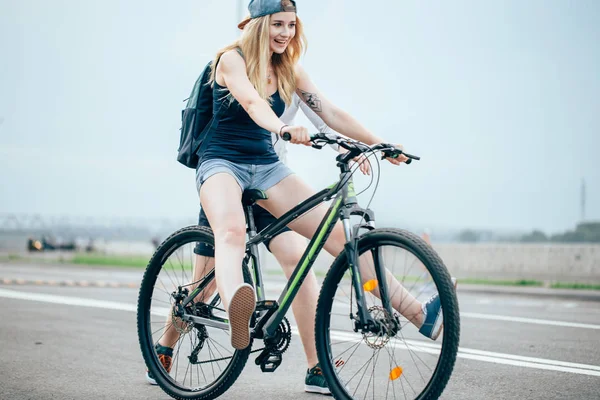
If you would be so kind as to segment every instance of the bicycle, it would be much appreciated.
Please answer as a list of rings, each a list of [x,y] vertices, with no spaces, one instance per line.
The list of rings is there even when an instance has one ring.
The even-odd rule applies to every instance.
[[[302,202],[257,234],[251,208],[256,201],[266,198],[266,194],[257,190],[245,190],[242,200],[247,222],[248,239],[242,269],[245,282],[255,285],[258,304],[251,322],[251,340],[263,340],[264,348],[236,350],[229,346],[227,314],[220,306],[219,293],[211,293],[210,286],[214,284],[214,258],[194,254],[193,247],[214,248],[214,238],[210,229],[194,225],[176,231],[158,247],[145,272],[139,294],[137,321],[139,341],[146,365],[164,391],[177,399],[212,399],[224,393],[235,381],[244,367],[251,353],[259,353],[255,361],[263,372],[274,372],[279,366],[291,340],[293,330],[285,316],[296,294],[338,219],[342,222],[347,242],[344,250],[334,261],[323,281],[316,312],[315,337],[319,362],[332,394],[337,399],[404,397],[422,399],[434,399],[440,396],[450,378],[457,354],[460,331],[458,304],[452,280],[442,261],[432,248],[419,237],[405,230],[374,227],[374,212],[358,205],[352,179],[351,161],[359,154],[381,152],[383,158],[404,154],[411,161],[420,159],[389,144],[368,145],[336,135],[317,134],[310,137],[315,149],[334,142],[348,151],[335,157],[341,174],[339,181]],[[333,201],[300,261],[278,299],[272,300],[266,298],[258,250],[259,244],[274,236],[289,223],[322,203]],[[422,339],[413,323],[415,316],[404,316],[392,306],[398,289],[390,294],[395,278],[416,301],[423,298],[425,288],[435,284],[442,307],[444,326],[441,344]],[[164,368],[156,355],[155,344],[167,329],[176,329],[179,334],[178,344],[174,346],[171,372]],[[402,276],[389,266],[403,251],[406,264]],[[361,217],[360,222],[352,225],[351,216]],[[422,281],[423,270],[431,277]],[[402,302],[402,298],[398,308],[411,306]],[[151,320],[153,315],[159,316],[158,323]],[[388,357],[382,363],[379,357]]]

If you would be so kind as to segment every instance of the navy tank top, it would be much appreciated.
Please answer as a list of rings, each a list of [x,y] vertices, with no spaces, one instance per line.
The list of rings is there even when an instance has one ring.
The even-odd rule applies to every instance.
[[[220,106],[224,107],[219,118],[217,127],[213,130],[211,139],[201,157],[200,163],[212,159],[224,159],[235,163],[264,165],[277,162],[279,159],[274,149],[271,134],[268,130],[264,129],[256,124],[240,104],[230,94],[228,89],[214,82],[213,93],[213,108],[215,115]],[[278,91],[271,96],[271,108],[279,118],[284,113],[285,104]]]

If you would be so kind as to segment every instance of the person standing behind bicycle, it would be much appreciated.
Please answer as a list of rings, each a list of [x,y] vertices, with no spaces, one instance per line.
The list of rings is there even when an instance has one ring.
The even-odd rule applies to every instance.
[[[333,129],[349,137],[368,144],[385,142],[367,130],[352,117],[327,100],[318,90],[298,62],[305,43],[301,21],[296,15],[296,2],[291,0],[252,0],[249,5],[250,17],[241,23],[245,28],[241,38],[218,52],[213,63],[211,78],[215,109],[224,102],[229,102],[205,151],[201,154],[197,175],[197,187],[203,208],[213,229],[215,240],[215,273],[218,291],[224,307],[228,311],[232,346],[237,349],[245,349],[250,343],[249,323],[255,307],[255,294],[252,286],[244,283],[240,266],[244,256],[246,232],[241,197],[244,190],[251,188],[265,191],[269,198],[258,203],[273,215],[279,217],[297,204],[314,194],[313,190],[278,159],[271,141],[271,132],[291,134],[291,143],[310,145],[309,135],[305,127],[288,125],[280,119],[286,104],[290,103],[294,92]],[[392,306],[417,326],[422,334],[435,340],[441,331],[432,329],[441,316],[439,302],[433,299],[423,304],[412,297],[395,278],[389,282]],[[324,204],[290,224],[290,228],[308,238],[312,237],[327,210]],[[335,257],[344,249],[345,238],[342,226],[337,223],[323,248]],[[387,160],[396,165],[408,161],[405,156]]]

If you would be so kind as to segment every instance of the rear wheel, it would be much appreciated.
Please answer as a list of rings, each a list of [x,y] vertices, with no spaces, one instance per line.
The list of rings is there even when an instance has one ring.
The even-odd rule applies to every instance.
[[[251,346],[243,350],[236,350],[231,346],[229,329],[213,327],[199,323],[183,321],[175,312],[177,304],[197,287],[205,287],[185,309],[184,313],[226,324],[227,315],[222,307],[212,272],[214,268],[214,237],[212,231],[206,227],[192,226],[176,231],[160,245],[151,259],[144,275],[139,293],[137,317],[138,333],[142,353],[150,374],[167,394],[178,399],[212,399],[224,393],[235,381],[240,374],[248,358]],[[166,368],[157,355],[155,346],[160,340],[162,345],[173,349],[171,366]],[[248,269],[244,264],[243,273],[245,282],[253,284]],[[204,255],[194,254],[194,248],[198,245]]]
[[[378,324],[377,332],[363,332],[359,326],[355,332],[355,322],[358,318],[356,295],[346,254],[342,253],[335,261],[324,280],[318,303],[315,330],[318,358],[333,395],[337,399],[438,399],[450,378],[458,350],[460,326],[457,298],[449,273],[433,249],[417,236],[406,231],[391,229],[376,229],[360,237],[358,245],[363,290],[369,314]],[[443,333],[435,342],[419,333],[420,323],[417,316],[421,309],[420,305],[437,294],[440,300],[444,324]],[[395,307],[391,316],[383,305],[379,289],[381,285],[375,277],[373,262],[383,263],[387,270],[388,298]],[[396,279],[401,285],[393,284]]]

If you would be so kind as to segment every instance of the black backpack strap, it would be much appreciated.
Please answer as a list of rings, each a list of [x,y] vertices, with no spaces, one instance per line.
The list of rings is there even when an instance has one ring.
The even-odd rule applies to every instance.
[[[216,113],[214,113],[211,119],[204,129],[201,135],[204,135],[204,138],[197,149],[196,154],[200,156],[206,149],[212,137],[214,130],[218,127],[219,123],[219,119],[221,115],[225,108],[222,102]]]

